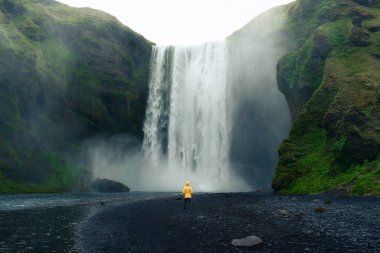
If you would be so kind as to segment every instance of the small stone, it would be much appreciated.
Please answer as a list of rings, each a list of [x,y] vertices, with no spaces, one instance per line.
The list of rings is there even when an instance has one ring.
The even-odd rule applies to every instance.
[[[281,209],[277,212],[279,212],[279,214],[286,217],[289,216],[289,212],[287,210]]]
[[[251,247],[262,243],[263,242],[262,239],[256,236],[250,236],[240,239],[233,239],[231,243],[233,246],[240,247]]]
[[[326,205],[331,205],[332,203],[332,201],[331,200],[327,200],[323,203]]]
[[[317,209],[316,207],[314,211],[318,213],[323,213],[327,211],[325,208],[321,207],[317,207]]]
[[[312,234],[312,231],[307,229],[303,231],[305,232],[304,233],[308,234]]]

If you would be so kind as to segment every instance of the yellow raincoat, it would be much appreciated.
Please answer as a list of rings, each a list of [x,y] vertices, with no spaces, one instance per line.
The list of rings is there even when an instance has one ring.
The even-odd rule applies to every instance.
[[[190,187],[190,182],[188,181],[186,181],[186,185],[183,189],[183,194],[184,198],[192,198],[193,190],[191,186]]]

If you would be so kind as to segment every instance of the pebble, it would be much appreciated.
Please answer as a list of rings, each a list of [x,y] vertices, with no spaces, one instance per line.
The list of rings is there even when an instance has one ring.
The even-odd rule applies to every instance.
[[[322,207],[317,207],[317,209],[316,207],[314,211],[317,213],[323,213],[327,211],[328,210]]]
[[[289,216],[289,212],[287,210],[281,209],[277,211],[279,212],[279,214],[286,217]]]

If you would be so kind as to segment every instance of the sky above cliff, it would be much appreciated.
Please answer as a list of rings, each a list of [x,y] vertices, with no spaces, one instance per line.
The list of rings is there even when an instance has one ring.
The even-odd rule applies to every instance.
[[[121,22],[150,40],[160,45],[189,45],[198,44],[207,41],[221,40],[243,26],[259,14],[272,7],[292,2],[294,0],[57,0],[60,2],[77,7],[89,7],[105,11],[117,17]]]

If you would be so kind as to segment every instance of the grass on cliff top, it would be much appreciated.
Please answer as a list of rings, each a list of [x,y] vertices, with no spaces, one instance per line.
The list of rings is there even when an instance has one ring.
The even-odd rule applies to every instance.
[[[326,21],[322,20],[332,15],[337,11],[336,5],[338,1],[332,0],[308,1],[298,0],[293,6],[289,13],[290,13],[289,21],[286,25],[286,28],[292,32],[292,33],[297,35],[295,39],[298,48],[302,46],[310,37],[311,33],[322,24]]]

